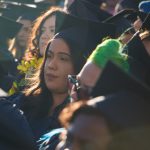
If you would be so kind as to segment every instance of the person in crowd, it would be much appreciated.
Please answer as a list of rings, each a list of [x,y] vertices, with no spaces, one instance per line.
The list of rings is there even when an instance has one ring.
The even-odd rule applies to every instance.
[[[32,68],[37,68],[42,60],[41,57],[44,53],[46,44],[48,39],[53,37],[52,36],[58,31],[62,29],[61,28],[69,26],[81,25],[84,24],[87,29],[89,25],[90,26],[91,26],[89,22],[85,20],[85,21],[76,17],[75,18],[73,14],[68,14],[61,9],[59,8],[53,8],[49,10],[40,17],[37,20],[33,28],[33,35],[29,43],[29,47],[28,50],[25,55],[24,60],[26,61],[22,61],[18,68],[23,75],[24,73],[26,77],[27,76],[31,74],[30,72],[32,72],[29,70],[35,70]],[[10,90],[9,94],[11,95],[18,91],[20,91],[24,85],[27,83],[23,81],[17,81],[17,82],[13,84],[12,88]],[[115,31],[115,27],[111,25],[112,28],[113,29],[107,28],[111,26],[110,25],[105,25],[108,27],[106,27],[108,31],[106,34],[106,30],[102,33],[100,34],[111,35],[109,34],[114,28],[114,33]],[[92,35],[89,36],[93,36],[97,37],[97,40],[96,38],[95,43],[98,43],[98,39],[101,40],[100,35],[97,34],[100,32],[96,33],[95,32],[93,28],[95,35],[91,32]],[[95,24],[96,29],[100,30],[96,21]],[[49,26],[49,21],[52,21],[52,25]]]
[[[132,9],[125,9],[118,12],[118,13],[104,20],[103,22],[108,23],[110,23],[115,24],[117,29],[116,30],[116,38],[118,38],[127,30],[132,27],[132,22],[134,22],[134,19],[136,11]]]
[[[141,139],[140,132],[142,128],[146,131],[147,127],[149,127],[149,105],[150,105],[148,100],[150,96],[150,88],[134,77],[124,72],[123,70],[113,63],[109,63],[105,67],[103,71],[99,80],[96,84],[91,94],[94,98],[100,95],[106,95],[95,99],[87,101],[84,96],[80,101],[71,104],[63,110],[59,117],[65,129],[57,129],[47,134],[47,136],[42,148],[45,148],[45,150],[49,150],[50,149],[59,142],[58,135],[62,134],[61,136],[62,142],[59,144],[58,149],[71,149],[75,147],[81,149],[83,148],[88,150],[89,146],[94,147],[100,149],[100,146],[106,146],[109,150],[108,142],[115,150],[115,146],[119,150],[119,146],[126,149],[136,147],[136,141]],[[86,104],[91,104],[94,108],[98,108],[104,120],[98,126],[98,122],[95,121],[99,119],[95,116],[97,116],[91,109],[84,109]],[[104,138],[107,142],[99,143],[97,142],[97,138]],[[137,131],[138,138],[134,137],[135,132],[133,131]],[[119,142],[118,136],[122,137]],[[140,149],[143,144],[139,144]],[[117,145],[117,139],[120,144]],[[142,140],[147,142],[148,139]],[[83,88],[81,92],[85,92]],[[143,138],[147,138],[148,134]],[[79,115],[83,113],[85,115]],[[106,132],[108,134],[102,134]],[[132,141],[128,140],[132,138]],[[127,137],[128,132],[129,130],[129,134]],[[149,143],[144,143],[149,145]],[[147,145],[145,147],[149,148]],[[125,144],[129,144],[128,146]],[[83,111],[82,110],[87,110]]]
[[[149,47],[149,36],[150,26],[149,24],[150,16],[147,16],[147,18],[142,25],[141,29],[139,30],[127,44],[127,45],[124,46],[123,51],[125,53],[129,55],[129,57],[131,57],[138,62],[140,63],[138,64],[143,66],[141,67],[145,69],[141,72],[143,72],[141,77],[144,79],[145,83],[149,85],[150,81],[149,83],[149,73],[150,67],[149,69],[150,64]],[[135,72],[134,74],[140,74],[141,71],[137,71],[139,72]]]
[[[120,52],[122,45],[120,41],[116,39],[107,39],[97,46],[95,50],[92,52],[83,68],[82,68],[80,72],[77,76],[77,81],[79,78],[82,88],[85,89],[83,88],[90,90],[94,87],[100,76],[102,72],[102,71],[109,60],[113,61],[115,63],[127,72],[129,72],[129,68],[130,69],[128,61],[127,62],[128,56]],[[71,93],[71,97],[75,100],[82,99],[79,97],[79,93],[75,93],[76,89],[73,85]],[[87,94],[87,98],[89,98],[88,96]]]
[[[120,11],[113,16],[108,18],[105,20],[104,21],[104,22],[111,23],[115,24],[117,27],[117,35],[116,37],[118,38],[120,36],[129,29],[133,27],[135,31],[136,32],[142,28],[142,29],[147,28],[148,25],[147,25],[144,27],[143,24],[147,18],[148,16],[149,7],[147,8],[149,2],[143,3],[141,2],[139,5],[139,10],[131,9],[127,8]],[[143,6],[144,4],[145,6],[145,7]]]
[[[148,38],[144,40],[145,39],[141,40],[140,36],[144,35],[146,33],[142,33],[138,34],[134,34],[136,35],[127,43],[128,44],[124,46],[123,51],[124,53],[128,54],[128,56],[136,61],[135,67],[133,64],[132,70],[134,75],[135,75],[144,82],[149,85],[149,71],[150,67],[149,69],[150,60],[149,57],[150,59],[149,52],[149,47],[146,47],[149,45],[149,41]],[[136,69],[140,67],[142,70],[137,70],[139,69]],[[132,66],[132,62],[130,62],[131,67]],[[142,71],[142,75],[140,72]]]
[[[107,150],[107,149],[112,137],[110,129],[111,130],[112,129],[110,120],[106,118],[104,114],[93,105],[89,105],[84,101],[81,101],[74,103],[65,108],[64,108],[59,117],[63,125],[67,130],[67,131],[63,133],[61,138],[62,140],[58,145],[56,149],[58,150],[67,149],[71,150],[76,149],[80,150],[83,149],[88,150],[86,149],[97,150]],[[92,101],[91,99],[89,103]],[[94,104],[94,99],[93,102]]]
[[[144,143],[144,148],[149,150],[149,144],[148,140],[149,132],[149,106],[150,104],[148,100],[150,96],[149,92],[150,88],[146,86],[141,82],[133,77],[130,76],[123,71],[118,67],[112,63],[106,65],[106,67],[103,72],[99,81],[101,81],[97,83],[97,89],[95,88],[93,89],[93,93],[97,93],[93,96],[106,95],[95,99],[87,101],[80,101],[71,105],[63,110],[60,116],[61,122],[67,130],[65,135],[62,134],[63,142],[59,145],[62,149],[65,148],[72,149],[76,147],[80,149],[83,147],[88,148],[88,144],[93,147],[101,144],[100,142],[96,144],[96,131],[91,129],[97,129],[97,124],[92,121],[90,117],[92,111],[88,111],[88,110],[84,112],[84,105],[89,104],[94,106],[94,108],[98,108],[101,113],[105,116],[103,121],[105,121],[105,126],[102,121],[100,126],[99,124],[99,130],[98,136],[106,140],[105,135],[99,131],[108,131],[107,137],[111,137],[109,143],[105,144],[105,149],[118,149],[116,150],[122,149],[126,150],[135,148],[142,149]],[[139,134],[142,133],[143,137]],[[87,117],[83,116],[87,114]],[[92,137],[89,135],[93,135]],[[142,140],[142,144],[140,141]],[[138,141],[139,143],[137,147]]]
[[[102,72],[105,67],[106,63],[110,60],[112,61],[120,67],[126,72],[134,76],[140,80],[142,80],[144,83],[149,84],[149,56],[143,44],[140,39],[138,37],[134,39],[136,40],[131,40],[132,43],[129,42],[129,45],[127,46],[129,51],[128,50],[126,54],[123,53],[122,43],[118,40],[112,39],[108,39],[103,42],[97,46],[97,48],[92,52],[83,68],[82,68],[80,72],[75,78],[74,80],[72,76],[69,76],[69,80],[73,83],[73,87],[71,91],[71,96],[73,100],[77,100],[81,99],[80,94],[80,87],[86,94],[81,95],[82,97],[89,98],[89,95],[87,95],[95,85],[100,77]],[[134,48],[138,45],[139,53],[135,54],[133,53],[138,49]],[[77,88],[76,82],[78,83],[79,88],[78,86]],[[148,43],[146,39],[145,44],[147,44]],[[79,80],[79,83],[77,82]]]
[[[61,19],[57,14],[59,13],[63,13],[62,9],[58,7],[55,7],[51,8],[36,19],[32,28],[32,32],[30,33],[31,35],[28,41],[28,45],[26,50],[23,56],[22,61],[18,64],[17,68],[19,72],[19,74],[16,80],[17,81],[14,81],[12,86],[10,90],[9,91],[9,95],[11,95],[22,90],[26,84],[27,81],[25,80],[26,76],[28,78],[40,65],[42,61],[42,56],[43,58],[44,54],[48,40],[52,38],[55,34],[55,26],[59,26],[58,19],[62,20]]]
[[[52,39],[56,32],[56,27],[58,20],[56,20],[56,18],[58,19],[57,13],[62,12],[63,14],[63,10],[61,8],[57,7],[51,7],[53,8],[49,8],[47,11],[37,18],[35,22],[33,27],[32,32],[31,40],[29,42],[28,51],[30,51],[34,53],[39,57],[44,56],[44,51],[48,42],[48,40]]]
[[[73,51],[69,48],[68,44],[61,39],[56,37],[52,40],[47,48],[46,54],[44,60],[43,66],[42,66],[38,76],[36,76],[34,82],[32,79],[32,83],[29,89],[29,85],[28,87],[25,91],[25,95],[18,96],[13,99],[12,99],[24,112],[36,138],[37,139],[44,133],[48,130],[50,130],[54,128],[60,127],[59,122],[58,124],[57,117],[59,112],[69,101],[67,90],[67,75],[71,73],[75,73],[75,67],[73,64],[73,59],[71,55],[73,55]]]
[[[23,15],[18,18],[17,21],[18,22],[24,25],[22,27],[12,42],[9,48],[9,49],[14,56],[17,61],[18,59],[18,62],[20,62],[24,55],[28,45],[29,38],[31,37],[31,33],[32,25],[33,21],[35,20],[37,16],[33,13],[34,14],[30,13],[27,13]]]
[[[116,150],[123,149],[133,149],[133,147],[138,147],[139,149],[143,149],[142,148],[144,141],[146,145],[144,146],[147,150],[149,147],[148,137],[149,135],[149,106],[150,104],[148,100],[150,96],[150,88],[144,85],[143,83],[131,76],[130,76],[121,69],[112,63],[108,63],[105,68],[98,83],[95,86],[93,90],[94,97],[100,95],[105,95],[95,99],[87,101],[80,101],[76,103],[72,104],[68,107],[64,109],[59,117],[63,125],[67,130],[67,135],[62,135],[63,141],[59,146],[65,146],[61,149],[66,148],[71,149],[75,147],[81,147],[78,149],[82,149],[82,147],[88,148],[88,144],[93,147],[96,146],[101,146],[101,143],[96,143],[96,139],[101,137],[103,139],[108,141],[102,143],[108,147],[104,149],[118,149]],[[99,125],[99,129],[97,129],[97,124],[92,117],[92,111],[83,111],[86,104],[89,104],[95,108],[98,108],[104,118],[103,122]],[[142,133],[146,135],[143,137],[140,136],[141,130],[146,131]],[[136,132],[137,130],[137,136],[139,137],[134,137]],[[120,134],[121,139],[117,138]],[[137,142],[139,140],[139,145],[137,146]],[[108,134],[102,134],[106,132]],[[119,143],[121,144],[117,144],[117,140]],[[105,122],[107,124],[102,124]],[[99,131],[104,131],[102,133]],[[142,145],[140,142],[142,140]],[[107,135],[107,138],[104,136]],[[93,135],[92,137],[89,135]],[[98,135],[98,137],[95,136]]]
[[[66,130],[61,136],[62,141],[60,143],[57,147],[57,150],[69,149],[70,150],[77,149],[81,150],[84,149],[88,150],[89,149],[99,150],[100,149],[105,150],[118,149],[116,150],[122,149],[127,150],[136,148],[140,150],[144,147],[147,150],[148,150],[150,145],[148,141],[149,133],[149,110],[148,108],[150,104],[148,100],[142,97],[142,95],[136,93],[123,90],[123,91],[118,92],[98,97],[88,101],[81,101],[74,103],[70,105],[64,109],[59,117],[62,123]],[[142,133],[143,136],[141,137],[140,133]]]
[[[143,23],[148,16],[148,15],[150,12],[150,1],[141,1],[138,6],[139,12],[137,18],[137,19],[134,23],[133,25],[136,31],[140,30],[141,26],[142,28]]]
[[[44,59],[42,65],[34,79],[31,79],[24,92],[26,94],[22,95],[13,96],[9,98],[11,100],[18,105],[18,106],[24,113],[33,131],[34,135],[37,139],[43,134],[47,131],[56,128],[60,127],[60,125],[57,118],[60,111],[66,104],[70,102],[70,98],[68,94],[68,83],[67,76],[70,74],[76,74],[79,72],[86,60],[85,58],[88,53],[96,46],[99,40],[111,33],[110,26],[112,25],[106,24],[97,24],[93,23],[92,26],[102,27],[97,29],[96,31],[96,27],[92,28],[88,27],[88,31],[84,23],[83,22],[83,26],[68,27],[58,33],[54,37],[49,43],[47,47]],[[90,34],[90,37],[89,35],[87,40],[87,34]],[[104,31],[107,27],[108,30]],[[82,31],[82,35],[80,34]]]
[[[150,64],[149,53],[149,39],[148,41],[149,33],[148,35],[149,27],[149,18],[146,19],[144,26],[148,29],[144,31],[144,34],[141,30],[140,32],[142,33],[136,33],[134,37],[122,48],[120,49],[118,45],[118,47],[112,46],[109,47],[109,42],[105,42],[99,45],[93,53],[92,53],[87,62],[79,74],[78,73],[77,79],[79,78],[80,81],[84,88],[85,87],[89,87],[89,90],[91,89],[90,87],[93,87],[97,81],[98,80],[103,68],[102,64],[104,65],[106,61],[110,60],[114,62],[129,73],[130,74],[141,80],[146,84],[149,85],[150,82],[149,77],[149,68]],[[117,53],[113,53],[112,57],[110,51],[111,50],[118,50],[118,51],[121,57],[119,58],[124,58],[117,61],[118,54]],[[144,38],[145,36],[145,42],[143,43],[140,38],[139,35]],[[72,92],[73,97],[76,99],[78,93],[75,92],[74,95]],[[114,43],[111,40],[110,43]],[[121,54],[119,51],[122,51]],[[126,55],[122,54],[125,53]],[[103,48],[104,45],[104,50]],[[122,62],[120,61],[123,60]]]
[[[17,70],[16,68],[17,64],[13,56],[8,49],[8,41],[14,37],[20,29],[22,26],[21,24],[14,21],[9,18],[2,16],[0,16],[0,71],[1,69],[0,76],[0,88],[2,89],[6,92],[8,92],[8,91],[11,86],[13,81],[14,81]]]

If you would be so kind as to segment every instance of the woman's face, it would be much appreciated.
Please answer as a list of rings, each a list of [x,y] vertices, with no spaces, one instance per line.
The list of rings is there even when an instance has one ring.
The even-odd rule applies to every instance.
[[[55,33],[55,23],[56,17],[57,16],[53,15],[52,16],[46,19],[46,20],[41,28],[41,33],[39,41],[39,45],[40,53],[43,57],[44,53],[44,52],[48,42],[52,37],[53,39],[53,37]]]
[[[21,29],[18,33],[16,37],[17,43],[20,47],[25,48],[26,48],[28,40],[30,36],[31,29],[32,23],[30,20],[24,19],[22,19],[18,22],[20,23],[24,24],[23,25]]]
[[[48,50],[46,58],[46,60],[44,68],[44,77],[47,88],[52,92],[60,93],[64,93],[68,91],[68,83],[67,78],[69,74],[74,74],[74,69],[73,62],[72,62],[70,50],[67,44],[61,39],[54,39],[51,43]]]

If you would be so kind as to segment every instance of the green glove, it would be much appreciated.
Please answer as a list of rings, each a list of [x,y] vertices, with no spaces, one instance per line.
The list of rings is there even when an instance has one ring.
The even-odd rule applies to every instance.
[[[107,62],[110,60],[117,64],[118,65],[123,69],[127,71],[129,71],[129,65],[127,61],[127,55],[123,54],[120,52],[119,51],[122,45],[119,41],[120,40],[112,39],[108,39],[106,40],[97,46],[96,48],[89,57],[88,60],[91,61],[101,68],[104,68]]]

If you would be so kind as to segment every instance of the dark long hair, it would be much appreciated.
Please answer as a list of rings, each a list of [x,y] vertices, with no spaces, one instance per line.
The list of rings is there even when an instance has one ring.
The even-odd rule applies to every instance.
[[[25,100],[23,105],[22,106],[22,110],[24,110],[28,111],[35,117],[42,117],[48,115],[48,114],[53,103],[53,100],[51,92],[48,89],[45,83],[44,76],[44,68],[46,60],[47,53],[47,49],[42,63],[41,66],[40,66],[32,77],[28,79],[28,83],[23,93],[25,94],[25,96],[26,100]]]
[[[47,87],[44,78],[44,68],[47,57],[48,50],[52,40],[50,40],[47,46],[44,57],[43,61],[41,65],[37,71],[32,78],[29,79],[29,82],[25,90],[24,89],[24,93],[25,95],[27,100],[25,100],[25,102],[22,107],[22,110],[29,110],[34,115],[38,117],[42,117],[48,115],[49,112],[53,104],[53,100],[51,92]],[[74,54],[76,54],[76,51],[70,49],[71,55],[72,60],[75,71],[75,73],[76,75],[84,64],[86,60],[83,56],[83,58],[80,58],[80,62],[81,62],[82,59],[82,63],[78,63],[76,62],[79,62],[79,58],[74,59]],[[69,44],[68,45],[70,48]]]

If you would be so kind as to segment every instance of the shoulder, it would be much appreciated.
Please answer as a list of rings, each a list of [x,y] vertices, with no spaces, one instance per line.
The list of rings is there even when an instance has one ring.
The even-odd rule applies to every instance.
[[[32,132],[25,117],[22,114],[19,109],[12,104],[6,97],[4,98],[1,97],[0,100],[0,126],[1,126],[0,130],[0,134],[3,139],[4,142],[2,144],[0,141],[0,150],[2,146],[9,146],[7,145],[11,146],[12,150],[15,147],[19,147],[20,144],[19,143],[28,149],[35,149],[34,147],[35,145],[33,137]],[[11,141],[10,143],[8,142]],[[6,145],[5,144],[6,142]]]
[[[15,94],[6,98],[7,100],[14,104],[18,107],[20,108],[26,98],[26,96],[22,93],[18,93],[20,94]]]

